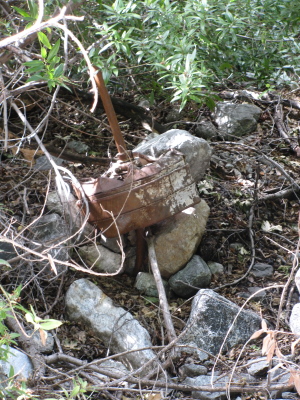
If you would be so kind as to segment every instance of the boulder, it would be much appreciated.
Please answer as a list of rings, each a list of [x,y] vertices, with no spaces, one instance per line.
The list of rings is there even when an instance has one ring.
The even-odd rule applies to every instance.
[[[208,289],[201,289],[197,294],[193,300],[191,312],[187,325],[187,329],[186,333],[180,341],[180,345],[193,342],[201,349],[215,355],[219,353],[220,350],[227,351],[239,344],[243,344],[251,337],[253,333],[261,328],[261,318],[256,314],[250,311],[243,310],[235,304],[213,291]],[[222,342],[227,338],[224,344]]]
[[[66,241],[69,236],[67,227],[62,217],[55,213],[44,215],[35,222],[32,226],[33,237],[32,246],[34,248],[37,242],[41,243],[45,248],[49,248],[48,252],[51,256],[54,259],[62,261],[68,261],[69,257],[68,246],[67,248],[66,243],[60,243]],[[65,271],[67,267],[56,262],[55,267],[58,273]],[[43,272],[44,275],[49,273],[53,276],[52,266],[48,267]],[[39,264],[43,267],[49,261],[44,261]]]
[[[33,367],[31,362],[28,356],[19,350],[15,348],[9,347],[8,350],[8,356],[5,361],[1,356],[0,363],[0,373],[8,377],[10,376],[10,372],[11,366],[13,369],[13,373],[16,377],[16,379],[21,380],[28,380],[33,372]],[[2,353],[2,348],[1,351]]]
[[[292,311],[290,318],[290,328],[293,333],[299,338],[300,336],[300,303],[298,303],[294,305]]]
[[[81,246],[78,250],[79,255],[81,256],[83,261],[90,267],[91,267],[99,272],[114,274],[116,273],[120,273],[123,271],[122,258],[121,254],[116,253],[101,245],[97,245],[93,244],[94,245]]]
[[[168,278],[180,270],[191,259],[200,243],[202,237],[204,233],[210,210],[207,204],[203,199],[201,202],[158,224],[152,226],[152,231],[154,235],[154,242],[157,260],[162,277]]]
[[[189,298],[196,294],[199,288],[204,288],[208,287],[211,281],[211,272],[208,266],[202,258],[198,255],[194,255],[184,268],[172,276],[169,281],[169,285],[176,295],[185,298]]]
[[[129,312],[122,308],[114,305],[112,300],[107,296],[94,284],[88,280],[84,279],[80,279],[72,283],[66,294],[66,309],[70,320],[79,321],[90,328],[94,335],[98,337],[108,348],[109,353],[116,354],[133,350],[137,350],[118,357],[118,360],[131,370],[142,367],[147,362],[155,357],[155,353],[151,349],[143,350],[138,349],[152,346],[149,334]],[[153,368],[153,363],[147,372]]]
[[[186,162],[189,164],[191,173],[196,182],[197,182],[203,178],[210,162],[212,151],[208,143],[203,139],[195,137],[185,130],[176,129],[172,129],[136,147],[134,150],[143,154],[149,155],[154,157],[158,157],[170,149],[175,149],[185,155]]]
[[[218,134],[226,140],[230,140],[234,139],[234,136],[241,137],[249,134],[255,131],[257,126],[257,122],[262,112],[260,108],[254,105],[250,104],[240,104],[228,102],[221,102],[217,103],[215,111],[213,114],[214,121],[218,126]]]

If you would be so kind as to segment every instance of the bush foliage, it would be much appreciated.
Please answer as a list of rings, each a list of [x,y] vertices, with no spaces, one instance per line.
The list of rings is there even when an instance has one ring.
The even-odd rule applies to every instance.
[[[218,85],[248,81],[260,88],[269,87],[276,84],[284,70],[286,78],[291,80],[299,74],[299,35],[300,3],[296,0],[190,0],[182,1],[160,0],[98,0],[83,2],[77,14],[85,15],[85,21],[71,28],[87,49],[92,62],[103,70],[106,81],[112,74],[118,77],[123,86],[126,81],[120,77],[129,77],[153,99],[158,94],[171,101],[179,101],[183,108],[189,99],[213,106],[212,90]],[[62,66],[58,63],[51,67],[45,62],[44,78],[51,68],[50,87],[58,83],[57,75],[62,83]],[[29,10],[16,9],[25,20],[30,20],[30,9],[36,11],[29,0]],[[68,70],[82,74],[86,68],[83,60]],[[50,9],[62,2],[45,1],[45,15],[50,15]],[[53,43],[48,46],[55,46],[58,37],[53,34]],[[47,54],[41,55],[47,60]]]

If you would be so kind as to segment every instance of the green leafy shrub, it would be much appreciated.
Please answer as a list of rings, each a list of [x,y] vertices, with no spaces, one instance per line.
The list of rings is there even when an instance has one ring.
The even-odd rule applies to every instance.
[[[297,0],[198,0],[175,1],[167,0],[98,0],[89,2],[83,6],[87,15],[85,22],[77,24],[78,29],[77,34],[88,50],[92,63],[102,69],[106,81],[114,73],[124,85],[130,74],[136,85],[152,96],[159,94],[172,101],[180,102],[182,108],[189,99],[200,103],[206,102],[212,108],[214,98],[212,94],[216,86],[234,82],[250,82],[261,89],[275,84],[284,70],[291,79],[299,74],[300,57],[299,36],[300,4]],[[63,84],[61,62],[57,53],[51,63],[46,44],[39,36],[42,46],[42,60],[32,61],[27,72],[34,75],[30,79],[47,78],[49,88],[56,84]],[[83,62],[78,62],[76,71],[81,74],[87,69]],[[34,13],[34,6],[26,18],[30,19]],[[53,1],[47,1],[47,7]]]

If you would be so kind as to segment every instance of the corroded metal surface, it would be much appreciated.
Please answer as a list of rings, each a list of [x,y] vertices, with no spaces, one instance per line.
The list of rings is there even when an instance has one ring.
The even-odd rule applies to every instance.
[[[169,217],[201,201],[200,200],[195,183],[185,162],[183,155],[172,149],[155,161],[140,167],[133,162],[128,163],[124,173],[120,174],[111,172],[110,176],[105,175],[82,183],[82,187],[88,199],[89,205],[89,222],[100,228],[107,237],[114,237],[120,234],[152,225]],[[84,206],[81,200],[81,191],[74,187],[79,199],[78,206],[84,210]]]

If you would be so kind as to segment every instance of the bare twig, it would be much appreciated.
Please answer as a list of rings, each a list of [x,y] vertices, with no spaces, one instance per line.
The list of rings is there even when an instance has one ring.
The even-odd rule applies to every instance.
[[[275,109],[274,116],[274,121],[279,132],[281,137],[283,138],[285,142],[297,156],[298,157],[300,157],[300,148],[298,144],[293,143],[293,142],[292,138],[288,135],[288,131],[283,121],[283,110],[281,105],[277,105]]]
[[[153,237],[151,235],[150,230],[148,230],[148,234],[146,239],[148,244],[148,248],[149,256],[151,267],[156,284],[159,296],[160,304],[162,310],[166,328],[169,341],[170,343],[177,337],[172,321],[169,309],[168,302],[163,284],[160,273],[157,261]]]

